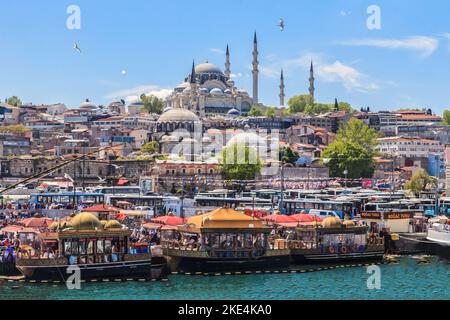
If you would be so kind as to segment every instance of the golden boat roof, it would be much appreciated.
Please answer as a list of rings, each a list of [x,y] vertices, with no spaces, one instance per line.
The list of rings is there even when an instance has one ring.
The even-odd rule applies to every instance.
[[[220,208],[202,215],[198,215],[187,219],[187,225],[191,228],[199,230],[204,229],[271,229],[264,225],[262,221],[244,214],[233,209],[229,208]]]

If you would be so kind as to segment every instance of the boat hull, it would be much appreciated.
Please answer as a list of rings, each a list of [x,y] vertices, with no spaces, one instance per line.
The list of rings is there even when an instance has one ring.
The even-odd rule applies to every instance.
[[[352,252],[344,253],[325,253],[320,250],[314,249],[291,249],[291,255],[293,263],[336,263],[345,262],[368,261],[372,261],[381,260],[385,254],[384,245],[372,247],[363,251]]]
[[[161,275],[165,265],[163,264],[152,264],[151,258],[150,260],[130,261],[109,263],[97,264],[78,265],[80,272],[80,280],[105,279],[121,278],[122,279],[148,279],[158,277]],[[74,274],[73,268],[74,266],[61,264],[63,265],[16,265],[20,272],[24,275],[26,280],[32,280],[41,281],[45,280],[50,281],[66,281],[70,276]]]
[[[289,251],[287,250],[280,254],[270,253],[265,255],[253,257],[240,257],[226,258],[212,257],[204,255],[197,256],[193,255],[184,255],[180,252],[174,251],[173,255],[169,255],[167,259],[171,270],[182,273],[193,273],[200,272],[204,273],[227,272],[239,272],[265,270],[281,270],[289,267],[290,261]]]

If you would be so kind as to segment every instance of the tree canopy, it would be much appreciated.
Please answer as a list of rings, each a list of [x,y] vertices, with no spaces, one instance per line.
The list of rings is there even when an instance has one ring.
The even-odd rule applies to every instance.
[[[436,186],[436,179],[432,177],[430,177],[426,171],[422,169],[420,169],[405,185],[405,189],[409,190],[415,194],[416,195],[418,195],[421,191],[425,191],[430,186]]]
[[[236,143],[226,147],[222,151],[220,159],[220,169],[226,180],[254,180],[261,171],[263,164],[255,149],[252,147],[242,144]]]
[[[22,105],[22,101],[16,96],[12,96],[6,99],[6,103],[12,106],[19,107]]]
[[[300,94],[302,95],[297,95],[290,98],[288,101],[289,110],[291,114],[300,113],[304,112],[306,107],[310,104],[311,99],[309,94]]]
[[[274,118],[276,113],[276,111],[275,107],[269,107],[266,112],[265,116],[269,118]]]
[[[164,101],[153,95],[146,96],[145,94],[144,94],[140,97],[144,104],[144,110],[148,112],[148,113],[161,114],[164,108]]]
[[[141,147],[140,151],[144,153],[150,154],[154,154],[159,152],[159,143],[156,141],[151,141],[146,143]]]
[[[261,109],[257,106],[252,106],[251,110],[249,111],[248,116],[255,117],[263,116],[263,113]]]
[[[356,118],[352,118],[346,123],[341,125],[341,126],[337,133],[337,139],[353,142],[373,152],[377,144],[377,140],[380,135],[376,130],[370,128],[362,121]]]
[[[345,141],[337,139],[324,150],[322,154],[322,162],[328,166],[330,170],[330,176],[335,177],[346,177],[345,170],[348,171],[347,177],[352,179],[359,178],[369,178],[373,176],[374,171],[373,156],[371,152],[360,145],[350,141]]]
[[[300,157],[298,152],[293,150],[288,146],[287,146],[280,148],[279,157],[280,161],[281,161],[284,163],[292,164],[294,165]]]
[[[351,119],[350,121],[342,125],[338,131],[336,140],[325,149],[322,154],[322,162],[329,167],[331,176],[338,177],[345,177],[344,171],[347,170],[349,178],[367,178],[372,177],[374,170],[374,163],[373,158],[375,154],[375,148],[377,144],[378,133],[374,130],[369,128],[363,121],[356,119]]]
[[[29,130],[23,125],[12,125],[10,126],[0,126],[0,132],[16,134],[23,134]]]
[[[450,125],[450,110],[445,110],[443,114],[443,120],[444,124],[449,125]]]

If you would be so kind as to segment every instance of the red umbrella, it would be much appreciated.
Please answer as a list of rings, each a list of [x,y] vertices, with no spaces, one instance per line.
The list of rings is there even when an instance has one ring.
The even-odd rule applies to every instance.
[[[273,214],[263,218],[264,220],[269,221],[273,223],[283,223],[296,222],[296,220],[290,216],[283,215],[279,214]]]
[[[163,216],[156,218],[152,219],[152,222],[159,223],[165,225],[176,226],[185,224],[184,223],[184,219],[180,217],[174,216]]]
[[[297,214],[291,216],[296,222],[303,223],[316,222],[314,221],[320,222],[323,220],[319,217],[315,215],[305,214]]]
[[[25,227],[31,228],[35,228],[48,227],[53,221],[52,219],[46,218],[28,218],[21,221]]]

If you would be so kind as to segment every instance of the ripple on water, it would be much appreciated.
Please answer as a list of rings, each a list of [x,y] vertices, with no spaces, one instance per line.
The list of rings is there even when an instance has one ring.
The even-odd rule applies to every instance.
[[[121,282],[99,283],[84,283],[81,290],[69,290],[64,286],[18,283],[0,283],[0,299],[38,299],[47,300],[106,299],[129,300],[159,299],[174,300],[197,299],[201,300],[218,299],[248,299],[291,300],[304,299],[311,300],[334,299],[393,299],[397,300],[410,299],[450,299],[450,290],[448,289],[449,265],[433,258],[432,263],[425,265],[418,265],[414,259],[403,258],[400,264],[394,265],[381,265],[381,290],[368,290],[367,285],[368,275],[365,268],[342,268],[309,273],[265,274],[260,274],[233,276],[216,276],[212,277],[175,275],[169,277],[170,281],[166,282]]]

